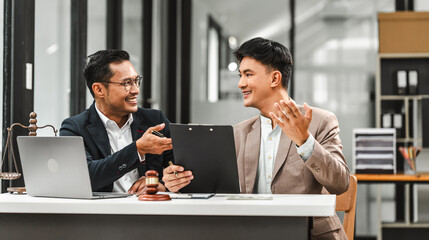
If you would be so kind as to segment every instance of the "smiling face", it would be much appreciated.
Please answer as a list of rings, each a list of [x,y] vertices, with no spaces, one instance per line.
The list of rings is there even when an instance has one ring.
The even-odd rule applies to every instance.
[[[240,79],[238,86],[242,91],[244,99],[244,106],[249,107],[253,107],[261,110],[271,103],[270,98],[273,94],[272,81],[273,75],[273,71],[271,71],[264,65],[260,62],[252,58],[248,57],[244,57],[241,62],[239,67]]]
[[[109,79],[109,83],[106,85],[103,83],[94,83],[99,85],[98,91],[94,91],[98,97],[97,98],[97,106],[102,113],[107,117],[117,122],[128,118],[128,114],[138,110],[137,101],[137,97],[140,89],[133,84],[129,91],[125,90],[124,86],[116,83],[123,83],[132,79],[135,79],[138,75],[132,64],[128,61],[118,62],[110,63],[109,66],[111,71],[114,75]]]

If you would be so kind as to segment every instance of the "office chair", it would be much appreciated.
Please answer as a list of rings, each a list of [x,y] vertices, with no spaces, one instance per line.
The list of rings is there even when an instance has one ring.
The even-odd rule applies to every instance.
[[[344,193],[340,195],[337,195],[336,200],[336,211],[345,211],[343,223],[343,228],[349,240],[353,240],[354,236],[355,216],[356,201],[357,191],[357,179],[354,175],[350,175],[350,180],[349,189]]]

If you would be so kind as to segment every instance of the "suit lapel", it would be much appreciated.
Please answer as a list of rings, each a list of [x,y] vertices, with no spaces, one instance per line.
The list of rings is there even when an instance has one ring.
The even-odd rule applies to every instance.
[[[259,158],[261,129],[260,128],[260,118],[257,118],[256,122],[252,126],[252,130],[248,134],[246,140],[244,161],[244,165],[245,187],[247,193],[252,193],[254,187],[258,166],[258,162]]]
[[[139,139],[144,133],[148,128],[148,126],[144,125],[143,124],[143,119],[139,114],[135,113],[133,113],[133,122],[130,126],[132,134],[133,141],[135,141]]]
[[[103,155],[103,157],[107,157],[111,152],[110,145],[106,129],[102,121],[98,115],[95,108],[95,103],[93,103],[90,108],[88,119],[89,125],[88,123],[87,128],[94,142],[97,146],[99,150]]]
[[[271,179],[274,179],[282,166],[285,162],[291,148],[292,142],[283,132],[284,131],[282,131],[280,140],[278,150],[275,161],[274,165],[273,174],[273,178]]]
[[[294,144],[289,137],[285,136],[287,135],[282,131],[278,149],[274,165],[273,174],[273,179],[275,178],[280,169],[285,163],[288,156],[289,154],[290,156],[290,151]],[[305,114],[305,110],[302,106],[298,106],[298,108],[303,115]]]
[[[142,116],[139,113],[139,111],[135,112],[137,113],[133,113],[133,122],[130,126],[132,134],[132,137],[133,141],[137,141],[140,137],[141,138],[144,133],[148,128],[148,126],[144,124],[143,120],[144,120]],[[139,173],[139,176],[144,176],[147,169],[146,168],[146,161],[145,161],[141,164],[139,164],[137,168]]]

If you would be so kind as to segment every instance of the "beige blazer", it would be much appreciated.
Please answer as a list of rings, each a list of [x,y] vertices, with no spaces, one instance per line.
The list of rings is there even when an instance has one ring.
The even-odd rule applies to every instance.
[[[312,120],[309,127],[310,133],[314,136],[315,140],[314,148],[311,156],[305,163],[298,154],[294,144],[282,131],[277,154],[274,164],[273,175],[271,186],[271,190],[273,194],[284,194],[288,193],[293,194],[340,194],[344,192],[348,189],[350,173],[342,153],[342,145],[339,136],[339,125],[335,115],[333,113],[317,108],[313,107]],[[239,176],[241,192],[246,193],[252,193],[254,188],[258,165],[260,146],[260,137],[261,133],[260,122],[260,117],[258,116],[244,121],[234,126],[234,132]],[[312,231],[313,239],[317,239],[318,235],[326,236],[327,233],[334,231],[339,232],[343,232],[341,224],[337,216],[329,217],[314,218]],[[344,234],[344,238],[333,237],[329,239],[347,239]],[[299,106],[300,111],[304,112],[303,106]],[[338,236],[337,232],[334,236]]]

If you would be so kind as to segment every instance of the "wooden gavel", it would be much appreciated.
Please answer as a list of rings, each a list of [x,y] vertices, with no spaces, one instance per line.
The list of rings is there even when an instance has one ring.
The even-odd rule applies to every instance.
[[[142,195],[139,196],[139,200],[142,201],[164,201],[171,200],[170,196],[166,194],[157,194],[158,190],[159,180],[158,176],[159,176],[158,172],[154,170],[150,170],[145,173],[146,178],[145,179],[145,183],[146,185]]]

